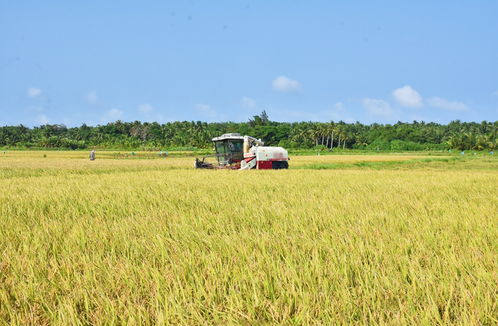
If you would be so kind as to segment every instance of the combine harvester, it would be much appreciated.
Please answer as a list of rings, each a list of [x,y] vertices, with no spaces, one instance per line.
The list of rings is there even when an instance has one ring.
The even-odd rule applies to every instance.
[[[218,169],[231,169],[238,170],[261,169],[288,169],[288,151],[281,147],[273,147],[265,146],[261,140],[250,136],[242,136],[238,133],[229,133],[212,139],[215,146],[216,154],[203,157],[202,159],[196,158],[195,163],[195,168]],[[209,163],[205,161],[209,157],[216,157],[218,163]]]

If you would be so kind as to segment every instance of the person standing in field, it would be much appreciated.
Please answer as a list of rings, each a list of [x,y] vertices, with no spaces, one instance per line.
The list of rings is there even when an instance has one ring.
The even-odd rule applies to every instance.
[[[96,155],[95,154],[95,148],[93,148],[90,153],[90,159],[91,161],[95,160]]]

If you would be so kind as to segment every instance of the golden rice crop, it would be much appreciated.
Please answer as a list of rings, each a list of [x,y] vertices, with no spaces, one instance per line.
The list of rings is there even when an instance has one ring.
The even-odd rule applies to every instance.
[[[98,159],[90,163],[86,154],[16,153],[9,152],[0,158],[0,324],[324,324],[497,324],[498,198],[498,172],[496,160],[481,158],[463,161],[450,168],[444,166],[370,169],[362,167],[326,170],[298,169],[266,171],[223,171],[193,170],[192,158],[128,159]],[[291,167],[304,167],[311,163],[381,161],[382,155],[356,157],[334,156],[292,157]]]

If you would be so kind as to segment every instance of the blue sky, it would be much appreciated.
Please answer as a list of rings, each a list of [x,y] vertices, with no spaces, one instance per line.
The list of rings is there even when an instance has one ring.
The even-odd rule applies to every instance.
[[[176,120],[243,121],[265,109],[273,121],[326,121],[335,120],[388,123],[417,120],[446,123],[457,118],[464,121],[498,120],[498,1],[223,1],[0,1],[0,125],[59,123],[74,126],[83,123],[95,125],[119,119],[163,122]]]

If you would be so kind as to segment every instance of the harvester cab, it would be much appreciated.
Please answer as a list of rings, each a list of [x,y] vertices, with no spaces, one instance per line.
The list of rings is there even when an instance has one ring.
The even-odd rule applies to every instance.
[[[232,133],[228,134],[225,134],[221,136],[213,138],[212,140],[214,144],[216,152],[216,156],[219,166],[225,166],[235,164],[241,162],[243,159],[243,149],[244,137],[237,133]]]
[[[202,159],[196,158],[195,163],[195,168],[204,168],[213,169],[217,168],[246,170],[251,169],[288,169],[288,151],[280,147],[273,147],[265,146],[261,140],[250,136],[242,136],[238,133],[229,133],[212,139],[216,153],[216,163],[209,163],[205,160],[210,156],[203,157]]]

